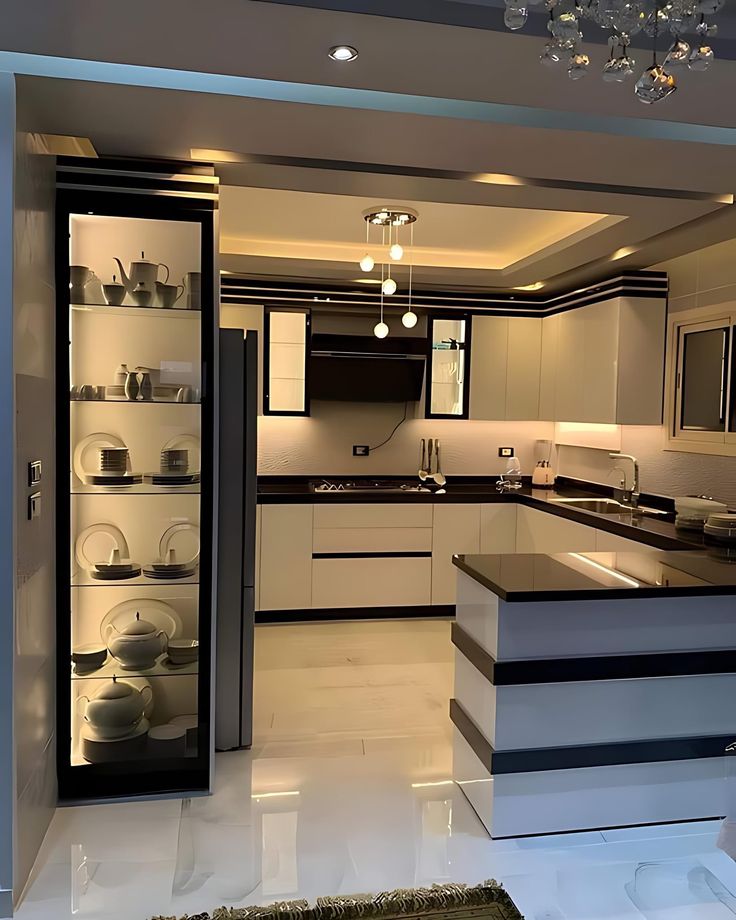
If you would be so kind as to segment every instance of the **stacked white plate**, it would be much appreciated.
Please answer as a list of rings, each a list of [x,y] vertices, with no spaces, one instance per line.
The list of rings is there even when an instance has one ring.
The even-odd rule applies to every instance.
[[[727,505],[713,500],[687,496],[675,498],[675,508],[677,513],[676,528],[702,531],[709,516],[727,511]]]
[[[717,513],[709,515],[704,527],[705,534],[715,540],[725,543],[736,543],[736,513]]]

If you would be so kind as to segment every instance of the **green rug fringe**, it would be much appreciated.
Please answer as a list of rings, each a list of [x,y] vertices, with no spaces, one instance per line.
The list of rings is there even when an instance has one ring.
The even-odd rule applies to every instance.
[[[186,915],[179,920],[392,920],[399,917],[432,915],[449,920],[464,920],[479,916],[493,920],[524,920],[505,889],[494,880],[488,880],[476,886],[460,884],[435,884],[428,888],[400,889],[375,895],[361,895],[320,897],[312,907],[306,900],[283,901],[266,906],[254,906],[243,908],[219,908],[210,914]],[[152,920],[178,920],[174,917],[157,917]]]

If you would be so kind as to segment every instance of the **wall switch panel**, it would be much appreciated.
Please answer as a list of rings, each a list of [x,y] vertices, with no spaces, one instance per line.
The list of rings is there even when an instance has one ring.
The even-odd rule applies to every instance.
[[[514,447],[498,447],[498,456],[502,458],[509,458],[514,456]]]
[[[42,461],[37,460],[29,462],[28,467],[28,486],[31,487],[36,485],[42,480]]]
[[[28,521],[33,520],[40,517],[41,513],[41,492],[32,493],[28,498]]]
[[[360,457],[364,456],[366,457],[370,454],[370,449],[368,445],[353,445],[352,452],[353,456]]]

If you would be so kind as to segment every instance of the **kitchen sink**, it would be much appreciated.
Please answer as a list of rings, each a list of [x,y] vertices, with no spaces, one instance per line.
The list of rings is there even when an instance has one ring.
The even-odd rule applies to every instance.
[[[666,511],[641,506],[633,508],[621,504],[613,499],[571,498],[553,498],[549,501],[600,514],[636,514],[650,516],[667,515]]]

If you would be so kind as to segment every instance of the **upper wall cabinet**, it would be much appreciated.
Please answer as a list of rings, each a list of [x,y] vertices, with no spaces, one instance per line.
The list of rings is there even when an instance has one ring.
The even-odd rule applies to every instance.
[[[492,420],[533,420],[539,418],[540,382],[540,369],[543,319],[522,317],[476,316],[473,321],[473,336],[470,385],[470,418]]]
[[[468,358],[470,343],[470,318],[460,315],[452,318],[430,317],[428,325],[429,357],[427,372],[428,376],[426,391],[427,396],[426,413],[427,418],[468,418]]]
[[[660,424],[662,419],[666,308],[665,299],[618,297],[601,303],[576,309],[543,319],[540,391],[540,417],[560,421],[637,425]]]
[[[264,415],[287,415],[300,416],[309,415],[308,376],[308,355],[311,330],[311,315],[309,310],[276,310],[266,309],[265,314],[264,370]]]

